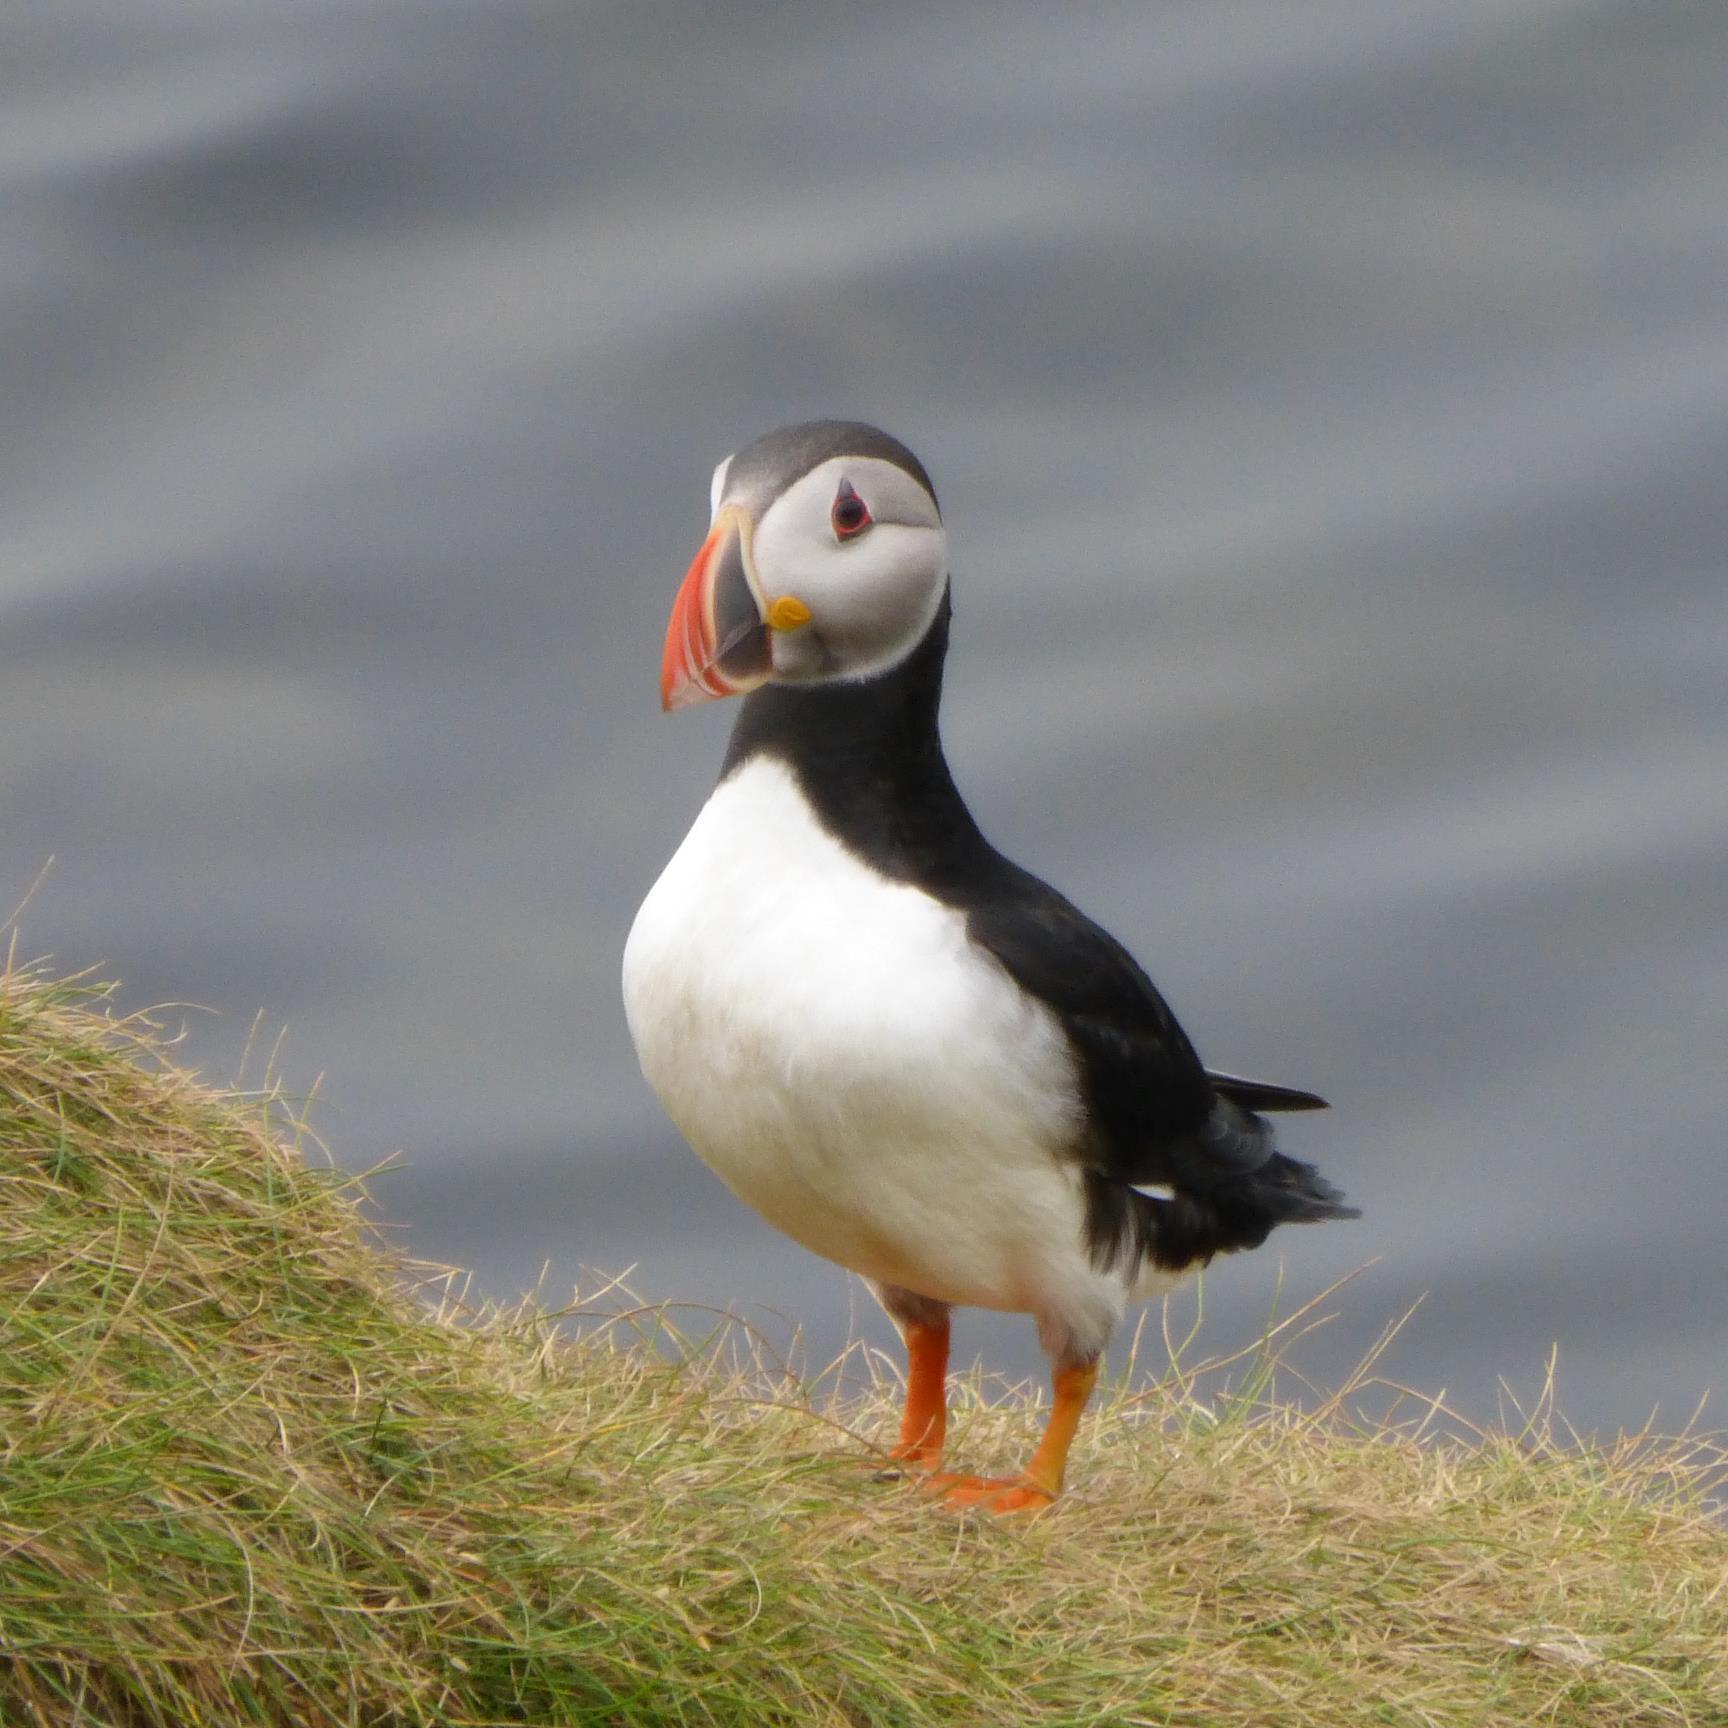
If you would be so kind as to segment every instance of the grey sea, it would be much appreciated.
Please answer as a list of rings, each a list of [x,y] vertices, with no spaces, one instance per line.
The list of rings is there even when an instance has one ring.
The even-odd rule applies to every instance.
[[[1212,1065],[1321,1091],[1335,1107],[1283,1130],[1363,1207],[1361,1223],[1297,1231],[1207,1274],[1204,1343],[1222,1351],[1356,1267],[1296,1365],[1325,1386],[1421,1296],[1382,1369],[1479,1417],[1535,1395],[1557,1344],[1560,1405],[1581,1428],[1684,1422],[1728,1362],[1728,9],[1658,0],[1181,0],[1175,4],[388,3],[384,0],[10,0],[0,30],[0,916],[20,902],[18,951],[121,978],[125,1007],[178,1002],[186,1057],[220,1080],[275,1062],[346,1165],[402,1155],[374,1192],[410,1252],[467,1266],[494,1297],[627,1270],[641,1296],[733,1308],[819,1363],[852,1333],[891,1338],[860,1285],[760,1225],[683,1148],[636,1072],[616,983],[630,917],[712,784],[730,714],[660,715],[655,688],[665,611],[704,530],[711,467],[763,429],[820,414],[873,419],[911,443],[934,474],[954,546],[957,619],[945,732],[958,779],[992,839],[1089,909],[1144,959]],[[956,1347],[1016,1375],[1040,1361],[1024,1318],[967,1316]]]

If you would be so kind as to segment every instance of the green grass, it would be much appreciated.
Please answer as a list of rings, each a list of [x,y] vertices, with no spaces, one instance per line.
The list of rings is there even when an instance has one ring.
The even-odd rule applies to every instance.
[[[893,1428],[891,1374],[864,1352],[813,1386],[717,1345],[678,1354],[652,1315],[592,1324],[568,1339],[539,1311],[473,1316],[369,1241],[349,1181],[305,1156],[305,1132],[277,1098],[217,1094],[172,1067],[146,1027],[109,1018],[104,994],[11,968],[0,986],[0,1719],[18,1725],[739,1723],[1584,1724],[1728,1724],[1728,1536],[1708,1500],[1725,1458],[1702,1439],[1560,1445],[1540,1419],[1518,1434],[1456,1438],[1349,1414],[1363,1388],[1314,1412],[1278,1403],[1248,1363],[1257,1397],[1222,1398],[1189,1372],[1120,1379],[1082,1429],[1068,1499],[1032,1522],[956,1515],[862,1469]],[[961,1385],[955,1449],[971,1468],[1018,1463],[1039,1426],[1033,1399]]]

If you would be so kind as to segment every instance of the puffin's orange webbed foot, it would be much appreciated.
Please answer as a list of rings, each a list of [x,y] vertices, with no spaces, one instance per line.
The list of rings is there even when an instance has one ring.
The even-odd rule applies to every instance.
[[[857,1465],[875,1480],[884,1481],[911,1480],[923,1488],[940,1465],[940,1451],[925,1444],[896,1443],[883,1454],[857,1460]]]
[[[1058,1368],[1053,1377],[1053,1401],[1045,1432],[1025,1470],[1016,1477],[998,1478],[935,1473],[923,1484],[926,1491],[957,1507],[977,1506],[998,1514],[1041,1511],[1053,1503],[1062,1490],[1067,1456],[1084,1407],[1099,1376],[1096,1358]]]
[[[923,1477],[939,1469],[941,1459],[941,1449],[925,1444],[897,1444],[889,1450],[890,1467],[904,1473]]]
[[[1057,1493],[1039,1486],[1023,1475],[1015,1477],[992,1477],[944,1473],[932,1476],[922,1485],[925,1492],[941,1499],[944,1504],[958,1508],[978,1508],[998,1515],[1041,1512],[1053,1503]]]

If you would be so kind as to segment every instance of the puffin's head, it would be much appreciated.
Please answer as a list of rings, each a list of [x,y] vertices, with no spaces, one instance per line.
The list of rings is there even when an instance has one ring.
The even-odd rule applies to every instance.
[[[661,693],[667,711],[768,684],[805,684],[868,678],[892,668],[918,645],[936,617],[948,579],[946,537],[934,493],[920,460],[899,442],[871,426],[823,420],[774,431],[721,462],[712,479],[711,526],[674,602],[663,657]]]

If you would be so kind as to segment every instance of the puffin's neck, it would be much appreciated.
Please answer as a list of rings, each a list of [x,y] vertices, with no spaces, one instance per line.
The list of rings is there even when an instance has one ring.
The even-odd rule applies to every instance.
[[[952,607],[946,592],[936,616],[918,647],[890,671],[872,679],[804,685],[766,685],[747,697],[733,731],[722,770],[723,780],[760,755],[776,757],[790,766],[821,823],[845,844],[888,874],[941,893],[960,874],[971,874],[991,853],[955,788],[941,746],[937,719]]]

